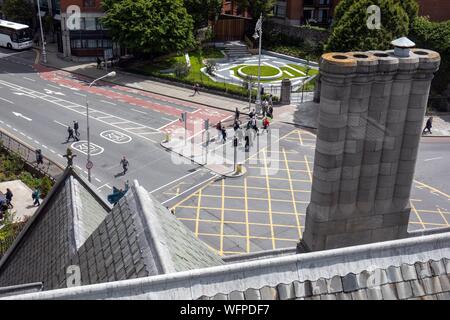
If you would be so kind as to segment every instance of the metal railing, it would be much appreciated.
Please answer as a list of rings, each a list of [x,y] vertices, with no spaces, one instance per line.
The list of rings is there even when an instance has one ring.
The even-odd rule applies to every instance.
[[[20,157],[29,167],[37,173],[43,176],[46,176],[55,182],[58,176],[64,172],[64,167],[48,158],[43,154],[42,160],[43,164],[38,164],[36,160],[36,149],[30,146],[24,142],[8,133],[4,130],[0,128],[0,148],[5,150]]]

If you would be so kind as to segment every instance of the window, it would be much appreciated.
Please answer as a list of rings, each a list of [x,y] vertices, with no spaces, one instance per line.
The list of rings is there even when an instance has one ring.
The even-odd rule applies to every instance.
[[[321,10],[323,9],[319,10],[319,21],[322,22],[327,22],[328,20],[328,10]]]
[[[96,30],[104,30],[104,28],[101,22],[101,18],[95,18]]]
[[[95,7],[95,0],[84,0],[83,4],[85,8],[86,7]]]
[[[274,7],[274,15],[278,17],[285,17],[286,15],[286,2],[278,1],[276,5]]]
[[[313,10],[307,10],[305,9],[303,13],[305,23],[306,22],[307,22],[313,18]]]
[[[330,0],[320,0],[320,5],[329,5],[330,4]]]
[[[85,19],[85,23],[84,30],[96,30],[96,19],[94,18],[90,18],[86,17]]]

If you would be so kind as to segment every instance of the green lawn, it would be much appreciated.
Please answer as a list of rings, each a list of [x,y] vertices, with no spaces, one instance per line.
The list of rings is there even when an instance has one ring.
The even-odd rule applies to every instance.
[[[280,72],[276,68],[268,66],[261,66],[260,72],[261,70],[261,76],[274,76],[278,74]],[[249,65],[244,67],[243,67],[241,71],[246,74],[252,76],[258,76],[258,66]],[[238,69],[241,67],[237,68]]]

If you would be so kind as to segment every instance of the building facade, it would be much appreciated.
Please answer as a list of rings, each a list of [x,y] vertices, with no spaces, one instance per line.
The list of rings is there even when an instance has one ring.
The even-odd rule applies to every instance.
[[[62,41],[62,46],[64,57],[69,57],[74,60],[92,60],[98,57],[105,57],[105,52],[116,54],[117,48],[114,44],[108,32],[101,23],[101,19],[104,15],[101,5],[102,0],[61,0],[61,19]]]
[[[276,18],[283,19],[286,24],[295,25],[302,25],[308,23],[325,26],[329,26],[332,21],[334,10],[340,0],[278,0],[275,5],[273,13]],[[419,14],[422,16],[429,16],[432,21],[441,21],[450,20],[450,1],[446,0],[417,0],[420,9]]]

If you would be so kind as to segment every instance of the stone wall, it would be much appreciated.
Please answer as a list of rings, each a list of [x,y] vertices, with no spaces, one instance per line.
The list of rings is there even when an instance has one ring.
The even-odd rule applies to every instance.
[[[439,67],[440,57],[438,53],[428,50],[414,49],[407,58],[396,57],[393,51],[356,52],[348,53],[329,53],[322,56],[320,64],[321,87],[318,132],[310,203],[307,209],[306,222],[303,243],[307,250],[322,250],[401,238],[406,236],[410,210],[409,199],[423,122],[432,78]]]
[[[263,31],[268,32],[272,34],[281,34],[290,38],[295,39],[302,40],[309,43],[316,44],[320,42],[325,42],[329,35],[329,30],[320,30],[304,26],[296,26],[284,24],[277,21],[273,19],[268,21],[264,23],[264,27]]]

